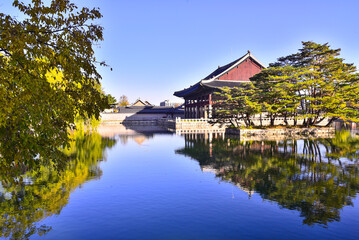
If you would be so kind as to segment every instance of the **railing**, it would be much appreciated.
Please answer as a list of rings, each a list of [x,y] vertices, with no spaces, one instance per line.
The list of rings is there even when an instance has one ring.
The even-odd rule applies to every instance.
[[[177,122],[208,122],[209,119],[202,119],[204,118],[198,119],[183,119],[179,117],[178,117],[174,120]]]
[[[288,123],[289,124],[293,123],[294,125],[294,121],[297,121],[297,124],[301,124],[304,120],[304,118],[299,118],[297,119],[293,118],[289,118],[279,117],[274,119],[275,125],[285,124],[284,123],[285,119]],[[183,119],[178,117],[175,120],[176,123],[186,123],[193,122],[191,123],[200,122],[209,122],[210,120],[215,122],[215,119],[207,119],[203,118],[197,119]],[[250,120],[254,122],[255,125],[260,125],[261,122],[263,125],[267,125],[272,120],[269,118],[262,118],[255,116],[256,117],[251,117]],[[320,122],[325,125],[326,122],[327,124],[327,120]],[[243,120],[239,120],[238,122],[244,124],[244,122]]]

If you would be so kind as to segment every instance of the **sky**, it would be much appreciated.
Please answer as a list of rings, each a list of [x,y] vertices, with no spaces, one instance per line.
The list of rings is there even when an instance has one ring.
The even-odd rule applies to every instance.
[[[118,98],[122,95],[126,95],[132,103],[139,98],[157,105],[162,101],[168,99],[172,102],[180,102],[183,100],[172,95],[174,92],[189,87],[205,77],[218,67],[226,64],[246,54],[248,50],[266,66],[280,57],[295,53],[301,46],[301,41],[314,41],[320,43],[329,43],[332,48],[342,48],[341,57],[359,67],[359,0],[257,0],[253,1],[231,0],[85,0],[74,1],[78,6],[99,7],[104,17],[96,22],[104,27],[104,40],[96,50],[96,55],[99,60],[104,60],[113,68],[99,67],[98,69],[102,76],[102,84],[104,91]],[[0,0],[0,12],[16,16],[18,14],[11,5],[12,0]]]

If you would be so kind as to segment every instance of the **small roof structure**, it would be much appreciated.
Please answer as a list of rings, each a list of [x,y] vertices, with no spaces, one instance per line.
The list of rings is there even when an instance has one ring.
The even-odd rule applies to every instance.
[[[148,106],[154,106],[151,104],[147,101],[145,101],[145,104]]]
[[[152,104],[151,104],[147,101],[142,101],[141,99],[137,99],[131,106],[152,106]]]
[[[250,79],[232,80],[219,80],[222,76],[230,72],[230,71],[238,66],[248,59],[251,59],[255,63],[261,68],[267,68],[252,55],[249,50],[248,53],[236,60],[224,66],[220,67],[214,71],[206,77],[198,82],[196,84],[182,90],[174,92],[174,95],[178,97],[183,97],[194,96],[200,92],[208,91],[209,93],[215,89],[226,87],[237,87],[246,82],[250,82]]]

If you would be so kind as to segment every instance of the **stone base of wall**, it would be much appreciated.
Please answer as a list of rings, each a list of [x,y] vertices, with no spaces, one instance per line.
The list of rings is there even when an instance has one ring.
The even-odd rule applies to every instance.
[[[334,137],[335,133],[335,129],[331,127],[322,127],[318,128],[291,128],[285,129],[287,128],[279,129],[232,129],[226,128],[226,134],[235,135],[239,135],[240,139],[247,140],[260,140],[258,141],[267,140],[276,140],[293,139],[320,138],[330,138]]]

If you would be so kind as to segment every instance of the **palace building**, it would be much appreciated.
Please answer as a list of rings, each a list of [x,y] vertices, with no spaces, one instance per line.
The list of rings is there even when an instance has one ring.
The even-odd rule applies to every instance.
[[[177,91],[173,94],[178,97],[184,98],[185,102],[185,118],[210,118],[212,113],[212,93],[220,88],[227,87],[240,87],[242,83],[250,82],[250,78],[266,67],[260,62],[248,50],[248,53],[240,58],[224,66],[220,67],[203,79],[191,86],[180,91]]]

